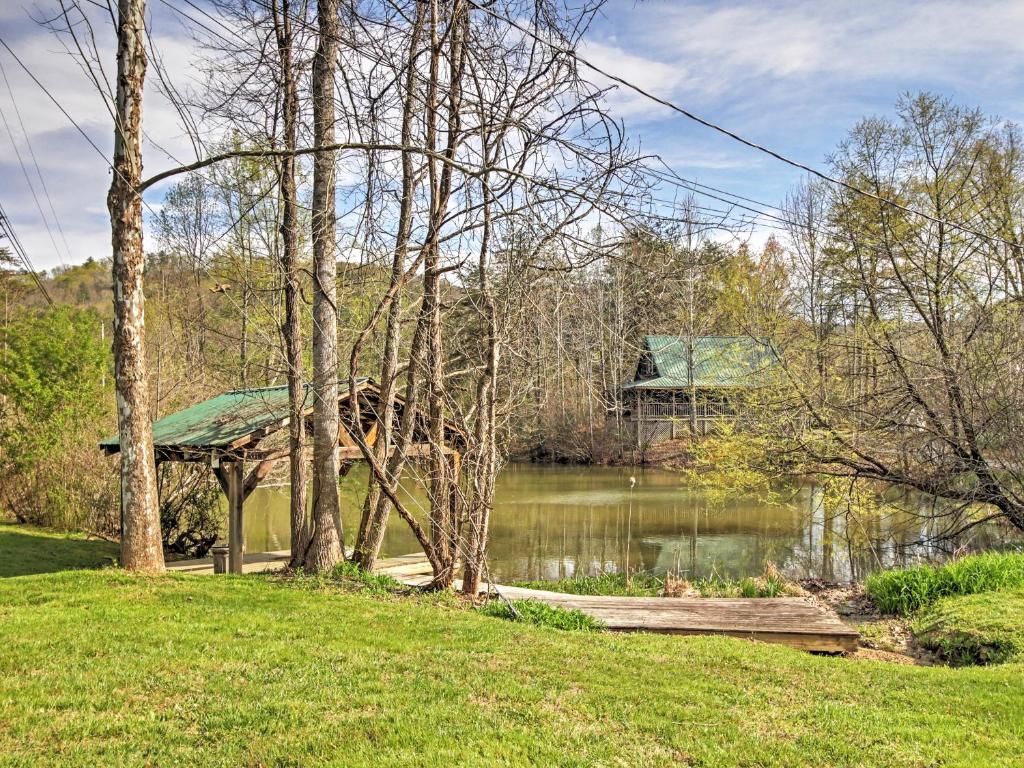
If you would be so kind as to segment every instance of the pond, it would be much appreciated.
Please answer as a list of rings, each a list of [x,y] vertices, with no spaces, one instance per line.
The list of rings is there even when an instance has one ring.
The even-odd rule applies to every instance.
[[[662,574],[669,570],[690,579],[716,575],[732,578],[759,575],[769,561],[791,578],[818,578],[830,581],[859,580],[873,570],[944,557],[938,548],[913,546],[928,530],[921,517],[893,509],[881,516],[846,526],[844,515],[826,516],[817,490],[811,485],[790,489],[771,504],[748,497],[713,503],[704,492],[684,488],[677,473],[641,469],[513,464],[500,474],[492,519],[489,566],[493,580],[552,579],[604,571],[639,570]],[[246,545],[249,552],[289,548],[288,486],[271,486],[258,488],[246,503]],[[342,482],[343,519],[349,544],[357,526],[366,479],[366,467],[358,464]],[[420,549],[403,521],[392,514],[382,554],[391,557]],[[999,526],[974,529],[961,545],[967,550],[1000,547],[1009,535]],[[410,508],[423,512],[426,504],[411,478],[402,489]],[[636,477],[636,486],[630,489],[630,477]]]

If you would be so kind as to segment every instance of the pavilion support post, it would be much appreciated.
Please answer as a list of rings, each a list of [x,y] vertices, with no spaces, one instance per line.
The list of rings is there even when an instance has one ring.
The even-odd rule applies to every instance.
[[[242,569],[244,549],[243,528],[243,506],[244,502],[243,479],[243,461],[234,461],[226,465],[228,506],[229,572],[233,574],[242,574]]]

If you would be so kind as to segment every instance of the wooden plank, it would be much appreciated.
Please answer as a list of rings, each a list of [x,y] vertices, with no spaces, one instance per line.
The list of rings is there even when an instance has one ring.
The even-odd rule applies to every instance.
[[[580,610],[602,621],[609,630],[627,632],[639,631],[685,635],[715,634],[782,644],[804,650],[830,653],[847,652],[856,650],[859,634],[832,613],[803,598],[684,598],[585,596],[499,585],[494,586],[506,599],[532,599],[568,609]],[[376,569],[412,586],[424,586],[431,581],[430,566],[422,552],[380,561]]]
[[[268,552],[248,554],[244,555],[242,568],[244,573],[262,572],[283,569],[290,560],[290,550],[280,550]],[[196,575],[210,575],[214,574],[212,557],[186,560],[171,561],[166,564],[167,571],[174,573],[186,573]]]
[[[500,586],[501,595],[509,599],[533,599],[564,608],[580,610],[602,621],[609,629],[619,631],[642,631],[677,634],[720,634],[782,643],[809,650],[828,652],[853,651],[860,634],[843,623],[837,617],[803,598],[641,598],[569,595],[545,591]]]

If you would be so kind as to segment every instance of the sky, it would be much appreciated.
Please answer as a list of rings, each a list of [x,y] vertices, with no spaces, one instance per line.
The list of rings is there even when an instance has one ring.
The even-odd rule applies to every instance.
[[[586,34],[580,53],[609,71],[752,140],[815,167],[824,168],[830,152],[862,117],[892,115],[897,98],[905,92],[933,91],[997,117],[1024,123],[1024,48],[1018,39],[1024,26],[1024,0],[880,0],[816,0],[709,2],[682,0],[610,0]],[[0,45],[0,144],[0,202],[36,268],[47,269],[110,255],[105,196],[110,181],[108,164]],[[801,172],[713,132],[637,94],[621,88],[607,96],[610,113],[622,120],[635,147],[659,156],[680,176],[775,205],[800,181]],[[0,36],[108,158],[112,142],[111,119],[105,105],[60,40],[37,22],[54,13],[55,3],[1,0]],[[196,75],[188,21],[159,1],[150,2],[150,31],[168,69],[185,84]],[[151,87],[147,87],[143,122],[152,139],[176,157],[190,159],[190,149],[174,112]],[[97,13],[94,31],[109,74],[114,68],[114,29]],[[144,148],[146,175],[172,164],[154,146]],[[160,188],[146,197],[159,206]]]

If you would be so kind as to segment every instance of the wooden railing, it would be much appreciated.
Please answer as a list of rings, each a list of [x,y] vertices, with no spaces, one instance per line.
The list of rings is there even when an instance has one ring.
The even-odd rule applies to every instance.
[[[721,418],[735,416],[737,412],[732,405],[723,403],[700,402],[693,405],[686,403],[653,403],[641,403],[634,410],[634,418],[638,420],[690,419],[692,412],[698,419]]]

